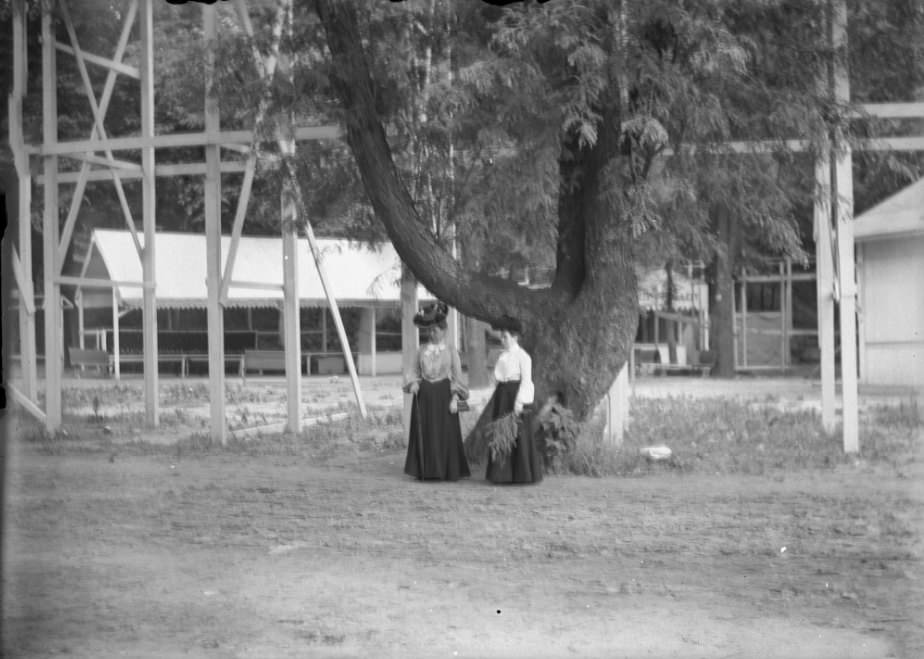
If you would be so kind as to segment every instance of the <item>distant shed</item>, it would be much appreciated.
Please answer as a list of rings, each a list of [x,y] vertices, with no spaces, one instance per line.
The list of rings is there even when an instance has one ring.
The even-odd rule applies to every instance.
[[[924,387],[924,179],[921,179],[857,217],[855,221],[859,315],[859,360],[861,383]]]

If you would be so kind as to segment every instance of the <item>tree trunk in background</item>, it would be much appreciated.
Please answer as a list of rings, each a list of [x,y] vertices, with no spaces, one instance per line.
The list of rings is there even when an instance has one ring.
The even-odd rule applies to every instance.
[[[667,339],[669,356],[670,363],[677,363],[677,334],[676,321],[669,320],[666,324]],[[666,285],[667,289],[665,306],[668,312],[673,313],[674,309],[673,263],[670,260],[665,265]]]
[[[487,368],[485,330],[487,326],[484,322],[464,315],[463,320],[465,324],[465,344],[463,348],[468,369],[468,384],[470,388],[479,388],[489,385],[490,380]]]
[[[715,352],[716,358],[714,374],[720,377],[735,377],[734,314],[734,276],[735,260],[740,240],[739,236],[740,232],[736,219],[731,217],[727,209],[720,207],[717,211],[718,235],[723,246],[716,254],[711,268],[713,272],[710,284],[710,323],[712,342],[711,349]]]

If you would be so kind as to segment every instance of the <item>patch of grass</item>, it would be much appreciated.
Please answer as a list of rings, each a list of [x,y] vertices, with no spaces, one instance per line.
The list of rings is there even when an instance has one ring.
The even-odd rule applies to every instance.
[[[757,474],[805,469],[826,469],[852,462],[856,457],[844,454],[839,430],[830,436],[823,431],[819,414],[809,410],[784,412],[772,406],[761,406],[728,399],[669,398],[665,399],[638,399],[633,402],[631,424],[620,448],[602,442],[603,421],[593,419],[585,425],[574,450],[564,457],[560,471],[591,476],[618,475],[643,475],[655,469],[668,469],[680,472],[716,474]],[[921,450],[920,415],[916,410],[900,409],[881,410],[873,419],[862,422],[860,431],[860,460],[897,465],[919,459]],[[641,456],[641,447],[664,445],[671,449],[672,455],[667,461],[654,463]]]
[[[912,428],[924,425],[924,414],[917,398],[911,398],[900,401],[898,405],[877,405],[870,410],[870,414],[875,424],[890,427],[907,427]]]

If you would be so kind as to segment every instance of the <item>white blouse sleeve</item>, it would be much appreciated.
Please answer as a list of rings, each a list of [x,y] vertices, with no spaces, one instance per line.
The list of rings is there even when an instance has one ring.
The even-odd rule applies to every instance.
[[[520,382],[516,399],[516,405],[520,406],[533,403],[535,393],[534,384],[532,378],[532,372],[531,357],[524,350],[519,350]]]

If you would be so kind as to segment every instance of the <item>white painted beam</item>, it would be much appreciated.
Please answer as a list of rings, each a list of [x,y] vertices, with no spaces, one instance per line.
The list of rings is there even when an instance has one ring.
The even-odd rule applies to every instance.
[[[34,298],[31,209],[32,203],[32,179],[23,137],[22,112],[23,99],[26,92],[28,56],[26,41],[27,26],[24,0],[12,0],[13,51],[13,73],[12,88],[9,100],[9,140],[17,173],[18,189],[17,223],[18,229],[19,265],[22,276],[20,297],[28,313],[19,313],[20,366],[23,390],[30,400],[37,400],[38,394],[36,334],[34,310]]]
[[[213,441],[224,445],[227,440],[227,425],[225,415],[225,376],[223,308],[221,302],[222,261],[221,256],[221,193],[220,150],[217,144],[209,144],[205,149],[207,171],[204,184],[204,207],[207,254],[206,261],[207,285],[207,310],[211,436]],[[220,130],[220,115],[218,99],[214,92],[215,50],[217,43],[217,18],[215,5],[202,5],[203,35],[206,47],[205,58],[205,128],[207,133],[216,135]]]
[[[135,79],[140,79],[140,73],[138,68],[121,62],[122,61],[113,60],[86,52],[82,52],[82,56],[88,62]],[[74,48],[56,40],[55,45],[56,49],[69,54],[76,55]]]
[[[155,177],[192,176],[201,176],[206,174],[206,163],[178,163],[176,164],[160,164],[155,166]],[[130,170],[90,169],[86,175],[86,182],[111,181],[114,175],[123,180],[135,180],[143,178],[142,169]],[[246,162],[232,161],[221,161],[220,166],[222,173],[246,173],[247,167]],[[58,175],[58,184],[77,183],[80,177],[80,172],[63,172]],[[35,179],[39,185],[44,185],[44,177],[40,175]]]
[[[142,147],[142,166],[144,173],[142,181],[142,216],[145,244],[142,252],[143,300],[143,358],[145,405],[145,423],[150,428],[159,427],[159,393],[157,311],[155,286],[157,277],[155,256],[156,236],[155,151],[151,144]],[[141,0],[138,23],[140,36],[141,108],[141,134],[148,139],[153,138],[155,129],[154,109],[153,0]]]
[[[835,216],[837,243],[837,271],[840,294],[839,303],[843,438],[843,445],[845,453],[855,453],[859,451],[858,434],[858,404],[856,322],[856,289],[853,202],[853,178],[851,149],[849,144],[835,142],[834,178],[835,182]],[[832,43],[835,53],[847,53],[847,11],[846,0],[835,0],[832,27]],[[849,103],[850,91],[846,57],[834,57],[834,95],[837,103]]]
[[[298,269],[298,213],[293,191],[290,184],[287,180],[283,185],[281,197],[282,254],[283,262],[283,296],[282,319],[286,369],[287,411],[287,432],[297,435],[300,431],[301,380],[301,344]],[[290,145],[294,150],[294,142]]]
[[[43,156],[48,155],[64,155],[83,152],[134,150],[149,147],[161,149],[197,146],[234,144],[249,145],[255,140],[251,130],[236,130],[210,134],[206,132],[190,133],[180,133],[151,136],[114,137],[107,140],[98,139],[63,141],[55,144],[31,145],[27,147],[28,152]],[[296,141],[328,140],[340,139],[344,133],[339,125],[299,126],[295,130]]]
[[[247,160],[245,174],[242,183],[233,223],[229,251],[221,281],[220,299],[223,304],[227,304],[229,287],[235,263],[241,235],[251,192],[255,173],[256,158],[252,155]]]
[[[401,270],[402,274],[400,287],[401,305],[402,361],[402,375],[407,378],[415,372],[417,351],[419,346],[419,331],[413,321],[418,309],[417,282],[407,266],[402,262]],[[403,414],[403,425],[406,435],[410,430],[410,421],[413,399],[413,395],[405,393],[404,397]]]
[[[62,421],[62,397],[61,386],[62,370],[61,337],[59,333],[59,318],[62,313],[60,302],[60,289],[53,279],[59,272],[57,250],[59,229],[58,206],[58,186],[56,180],[59,159],[54,155],[49,155],[44,158],[45,177],[48,182],[44,189],[43,230],[44,312],[44,359],[46,396],[45,420],[46,430],[52,434],[60,428]],[[53,146],[57,140],[58,120],[56,86],[57,81],[54,42],[54,24],[50,6],[42,4],[42,65],[43,147]]]
[[[882,118],[924,118],[924,102],[904,102],[902,103],[864,103],[859,105],[859,112],[853,115],[859,117],[865,114]]]

